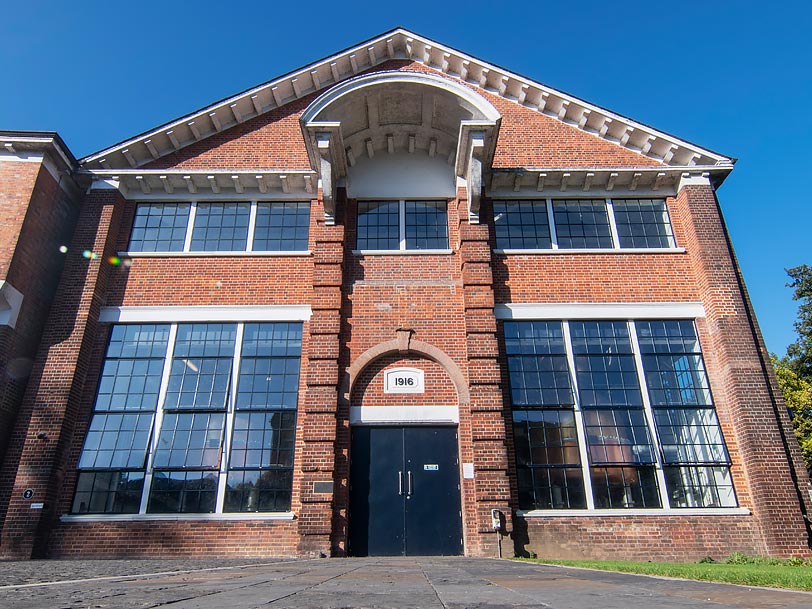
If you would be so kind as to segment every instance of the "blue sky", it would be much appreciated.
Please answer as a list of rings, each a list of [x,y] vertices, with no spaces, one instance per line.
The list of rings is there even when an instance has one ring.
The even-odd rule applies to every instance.
[[[812,8],[807,2],[695,1],[661,2],[462,2],[356,3],[345,1],[326,3],[143,2],[64,2],[59,1],[9,2],[0,21],[0,129],[56,130],[79,158],[239,91],[265,81],[399,25],[466,52],[708,148],[740,159],[718,194],[769,350],[782,354],[793,338],[796,309],[783,268],[812,262],[812,196],[803,180],[810,178],[812,125],[808,115],[812,107]]]

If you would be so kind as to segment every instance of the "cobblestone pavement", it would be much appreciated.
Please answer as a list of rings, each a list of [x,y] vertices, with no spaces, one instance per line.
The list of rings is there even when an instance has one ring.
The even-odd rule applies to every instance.
[[[4,609],[145,609],[152,608],[181,609],[304,608],[323,609],[499,609],[504,608],[605,609],[781,608],[812,609],[812,594],[527,564],[491,559],[453,558],[360,558],[352,559],[280,560],[182,560],[36,561],[0,563],[0,606]]]

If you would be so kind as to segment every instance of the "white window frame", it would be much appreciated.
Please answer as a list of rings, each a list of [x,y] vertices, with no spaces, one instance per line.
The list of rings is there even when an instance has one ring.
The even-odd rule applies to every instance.
[[[312,208],[312,201],[304,199],[300,200],[270,200],[263,199],[241,200],[237,199],[228,201],[216,200],[191,199],[182,201],[138,201],[135,205],[183,204],[187,202],[190,206],[183,247],[181,251],[167,251],[145,252],[127,250],[118,252],[118,256],[124,258],[175,257],[250,256],[308,256],[312,254],[311,250],[284,250],[270,251],[266,250],[254,251],[253,246],[255,234],[257,211],[259,204],[309,203]],[[250,204],[248,232],[245,250],[205,251],[191,251],[191,243],[198,204],[209,204],[218,203]]]
[[[546,206],[551,243],[551,248],[503,248],[497,247],[493,249],[493,253],[506,255],[517,254],[548,254],[599,253],[617,254],[638,253],[684,253],[687,249],[676,245],[676,236],[672,234],[675,246],[666,248],[621,248],[614,211],[614,199],[610,197],[565,197],[529,198],[505,197],[493,198],[493,202],[508,201],[524,201]],[[581,201],[583,200],[601,200],[605,202],[612,242],[612,248],[560,248],[558,241],[558,237],[554,217],[554,210],[553,201]],[[628,200],[643,199],[660,199],[667,200],[667,197],[652,195],[647,196],[627,197],[618,197],[618,199]],[[673,223],[669,212],[668,220],[673,232]]]

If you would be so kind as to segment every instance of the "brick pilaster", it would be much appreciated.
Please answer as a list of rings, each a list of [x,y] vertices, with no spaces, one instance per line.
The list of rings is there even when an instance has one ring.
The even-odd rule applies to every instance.
[[[475,510],[474,536],[469,535],[467,554],[493,557],[498,554],[496,535],[491,526],[491,510],[498,509],[505,514],[510,529],[510,490],[508,474],[508,458],[500,381],[499,352],[494,311],[494,297],[488,224],[473,225],[462,219],[460,226],[460,259],[462,275],[465,322],[465,334],[471,399],[469,404],[460,406],[460,422],[461,434],[470,426],[474,478]],[[467,201],[463,190],[460,194],[460,216],[467,219]]]
[[[344,226],[325,226],[323,214],[319,214],[315,230],[313,250],[313,291],[311,300],[310,343],[306,376],[306,390],[304,403],[300,410],[300,424],[302,446],[300,487],[301,505],[298,528],[300,536],[299,554],[313,556],[330,554],[333,510],[335,457],[336,417],[338,402],[340,312],[342,300]]]
[[[116,189],[92,190],[83,201],[76,231],[70,245],[64,270],[46,326],[9,449],[9,459],[18,463],[5,523],[0,540],[0,558],[29,558],[43,553],[49,531],[57,517],[56,504],[65,470],[79,404],[96,335],[100,308],[103,303],[111,267],[107,260],[114,255],[124,201]],[[22,496],[27,488],[34,492],[30,499]]]

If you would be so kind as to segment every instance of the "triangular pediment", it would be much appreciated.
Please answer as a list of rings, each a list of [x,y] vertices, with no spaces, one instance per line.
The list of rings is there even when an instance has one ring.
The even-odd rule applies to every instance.
[[[493,162],[494,170],[505,169],[534,171],[622,167],[663,168],[667,170],[713,168],[715,172],[730,170],[735,160],[675,137],[446,46],[400,27],[274,80],[265,83],[81,159],[83,168],[97,174],[117,171],[126,173],[157,169],[192,171],[222,164],[229,146],[239,146],[273,128],[279,150],[256,159],[246,158],[246,167],[234,166],[232,159],[224,169],[245,170],[248,174],[258,172],[306,171],[308,167],[298,119],[310,100],[339,83],[374,70],[424,70],[464,83],[490,101],[505,118]],[[506,127],[513,122],[531,126],[539,145],[529,147],[518,131]]]

